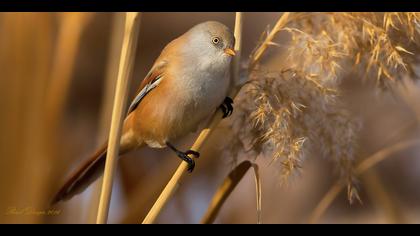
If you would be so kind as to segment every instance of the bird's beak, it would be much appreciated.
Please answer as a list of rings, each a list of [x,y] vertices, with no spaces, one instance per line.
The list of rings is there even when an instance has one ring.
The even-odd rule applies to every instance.
[[[225,50],[224,48],[224,53],[228,54],[230,56],[235,56],[236,54],[234,50],[230,48],[226,48]]]

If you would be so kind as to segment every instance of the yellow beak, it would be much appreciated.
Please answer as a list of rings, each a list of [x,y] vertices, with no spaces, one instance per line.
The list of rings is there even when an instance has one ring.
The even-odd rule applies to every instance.
[[[224,51],[225,53],[231,56],[235,56],[236,54],[234,50],[230,48],[226,48]]]

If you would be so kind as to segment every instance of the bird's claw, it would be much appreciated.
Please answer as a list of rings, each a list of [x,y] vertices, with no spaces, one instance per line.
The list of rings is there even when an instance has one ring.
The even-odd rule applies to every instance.
[[[175,152],[179,158],[188,163],[188,171],[191,173],[193,170],[195,166],[195,162],[193,158],[192,157],[196,158],[198,158],[200,157],[200,153],[196,151],[190,150],[188,150],[185,152],[180,151],[173,146],[170,142],[166,142],[167,146]],[[193,156],[191,157],[189,156]]]
[[[188,168],[187,169],[189,173],[192,173],[193,169],[194,171],[195,165],[195,161],[191,158],[187,157],[187,159],[185,160],[188,164]]]
[[[188,172],[192,173],[191,172],[194,170],[195,166],[195,162],[193,158],[189,157],[189,155],[191,155],[195,157],[195,158],[199,158],[200,157],[200,153],[197,152],[192,150],[189,150],[185,152],[181,152],[178,154],[180,158],[186,162],[187,162],[188,166]]]
[[[192,150],[189,150],[184,153],[187,155],[191,155],[195,157],[195,158],[199,158],[200,157],[200,153]]]
[[[220,106],[221,111],[222,109],[223,115],[222,119],[223,118],[229,117],[233,112],[233,102],[232,98],[228,97],[227,96],[224,100],[224,101]]]

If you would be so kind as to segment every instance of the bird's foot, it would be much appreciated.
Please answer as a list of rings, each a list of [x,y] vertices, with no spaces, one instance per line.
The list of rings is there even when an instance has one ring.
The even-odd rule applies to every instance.
[[[195,166],[195,162],[194,159],[189,156],[190,155],[194,156],[195,158],[199,158],[200,154],[198,152],[191,150],[187,150],[189,151],[183,152],[178,151],[177,153],[178,157],[179,157],[184,161],[188,163],[188,169],[187,169],[190,173],[194,170]]]
[[[177,156],[180,158],[184,161],[188,163],[188,169],[187,169],[190,173],[194,170],[195,166],[195,162],[193,158],[189,157],[192,156],[195,158],[199,158],[200,157],[200,153],[192,150],[188,150],[185,152],[180,151],[174,147],[174,146],[169,143],[166,144],[177,154]]]
[[[233,107],[233,102],[232,98],[228,97],[227,96],[224,100],[224,101],[220,106],[219,108],[222,110],[223,114],[223,118],[229,117],[233,112],[234,108]]]

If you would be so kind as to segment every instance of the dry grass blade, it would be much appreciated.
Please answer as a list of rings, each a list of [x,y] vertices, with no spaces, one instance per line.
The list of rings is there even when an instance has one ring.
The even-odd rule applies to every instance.
[[[202,224],[209,224],[213,223],[221,208],[224,203],[228,197],[235,188],[252,165],[251,161],[244,161],[238,165],[232,170],[219,187],[213,197],[206,212],[201,221]]]
[[[139,30],[140,18],[140,13],[126,13],[125,25],[125,29],[119,65],[116,91],[113,108],[110,132],[109,137],[107,155],[101,192],[97,220],[97,224],[102,224],[107,222],[109,206],[112,189],[113,178],[116,167],[117,159],[119,148],[119,144],[124,116],[124,109],[126,105],[128,93],[129,80],[133,65],[136,49]]]
[[[185,174],[188,167],[187,162],[182,162],[172,177],[145,218],[142,223],[145,224],[149,224],[153,223],[161,211],[175,191]],[[237,56],[234,57],[233,64],[233,69],[237,71],[232,71],[232,78],[238,78],[239,71],[239,66],[241,46],[242,23],[243,19],[242,13],[238,12],[236,14],[234,35],[236,40],[235,47],[235,51]],[[217,111],[211,118],[208,127],[202,131],[190,150],[199,151],[214,129],[218,125],[221,120],[223,115],[221,111]]]
[[[257,165],[252,163],[249,161],[243,161],[232,170],[219,187],[212,199],[212,200],[204,216],[201,221],[202,224],[212,224],[216,218],[221,208],[226,200],[230,195],[247,172],[251,167],[254,169],[254,173],[256,186],[257,210],[257,222],[261,224],[261,184]]]
[[[415,139],[413,140],[409,140],[398,142],[398,143],[382,149],[374,154],[367,158],[358,165],[355,170],[356,175],[360,176],[373,167],[387,158],[392,156],[392,155],[401,151],[415,146],[420,144],[420,139]],[[309,223],[316,223],[322,216],[338,195],[344,188],[345,184],[341,182],[336,182],[324,196],[318,204],[312,213],[309,218]]]
[[[258,224],[262,224],[262,194],[261,179],[259,171],[259,168],[257,164],[253,163],[252,165],[254,172],[255,185],[256,189],[256,193],[257,209],[256,207],[257,213],[257,222]]]

